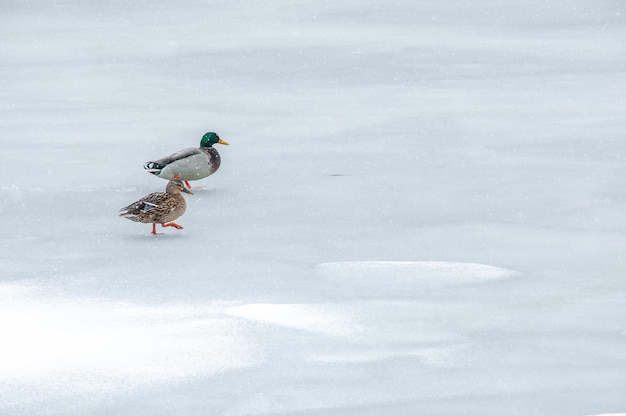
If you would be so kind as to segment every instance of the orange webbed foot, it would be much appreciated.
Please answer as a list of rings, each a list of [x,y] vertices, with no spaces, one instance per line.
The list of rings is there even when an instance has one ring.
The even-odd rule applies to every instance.
[[[175,223],[171,222],[170,223],[166,223],[162,224],[162,227],[175,227],[177,229],[183,229],[183,227]]]

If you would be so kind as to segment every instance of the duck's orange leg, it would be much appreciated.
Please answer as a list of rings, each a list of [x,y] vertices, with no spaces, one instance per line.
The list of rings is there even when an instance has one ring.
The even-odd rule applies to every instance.
[[[175,227],[177,229],[183,229],[183,227],[173,222],[169,222],[171,223],[164,223],[163,222],[162,227]]]
[[[152,230],[151,234],[156,235],[157,235],[156,228],[156,223],[152,223]]]
[[[185,180],[183,181],[189,190],[190,188],[191,190],[191,186],[189,182]],[[181,178],[177,175],[173,178],[175,179],[179,179]]]

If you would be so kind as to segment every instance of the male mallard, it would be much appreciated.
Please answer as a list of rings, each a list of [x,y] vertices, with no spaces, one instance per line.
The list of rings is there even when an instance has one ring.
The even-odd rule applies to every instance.
[[[148,195],[120,210],[120,216],[136,222],[148,223],[152,223],[152,234],[156,234],[156,224],[159,223],[164,227],[172,226],[178,229],[184,228],[172,221],[183,215],[186,209],[186,202],[180,192],[192,194],[183,184],[181,180],[177,179],[172,179],[167,183],[166,192],[156,192]]]
[[[202,137],[199,148],[189,148],[181,150],[169,156],[154,161],[150,161],[144,164],[144,169],[157,176],[166,179],[171,179],[177,177],[184,181],[189,188],[190,186],[188,181],[202,179],[214,173],[220,167],[220,155],[212,146],[217,143],[226,145],[230,144],[223,140],[214,132],[208,132]]]

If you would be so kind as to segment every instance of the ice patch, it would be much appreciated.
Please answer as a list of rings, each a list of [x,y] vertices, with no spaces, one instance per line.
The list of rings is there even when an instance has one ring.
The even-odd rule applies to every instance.
[[[342,354],[320,355],[312,357],[310,361],[326,363],[338,363],[361,364],[407,358],[413,358],[422,362],[425,366],[437,368],[450,368],[454,367],[461,347],[457,346],[444,346],[442,347],[425,348],[412,350],[392,350],[352,351]]]
[[[602,414],[586,415],[589,416],[626,416],[626,413],[604,413],[606,414]]]
[[[452,262],[422,262],[400,261],[355,261],[351,262],[340,262],[322,263],[318,265],[318,273],[334,287],[338,289],[369,291],[373,295],[409,295],[417,291],[428,289],[495,282],[510,279],[520,275],[512,270],[483,264]]]
[[[226,313],[231,316],[253,321],[264,323],[295,329],[340,336],[352,334],[357,330],[356,326],[351,325],[347,316],[322,306],[303,304],[249,304],[240,306],[228,308]]]

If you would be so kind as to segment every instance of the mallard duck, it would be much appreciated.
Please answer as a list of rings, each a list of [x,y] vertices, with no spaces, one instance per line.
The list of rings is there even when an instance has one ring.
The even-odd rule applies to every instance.
[[[148,195],[120,210],[119,216],[129,219],[136,222],[148,223],[152,223],[152,234],[156,235],[156,224],[158,223],[165,227],[174,227],[178,229],[184,228],[172,221],[183,215],[186,209],[186,202],[180,192],[192,194],[179,179],[171,179],[166,186],[166,192],[156,192]]]
[[[144,169],[157,176],[166,179],[171,179],[177,177],[184,181],[188,188],[190,186],[188,181],[202,179],[216,172],[220,166],[220,156],[217,150],[211,146],[217,143],[225,145],[230,144],[223,140],[214,132],[208,132],[202,137],[199,148],[189,148],[181,150],[166,157],[153,161],[145,162]]]

